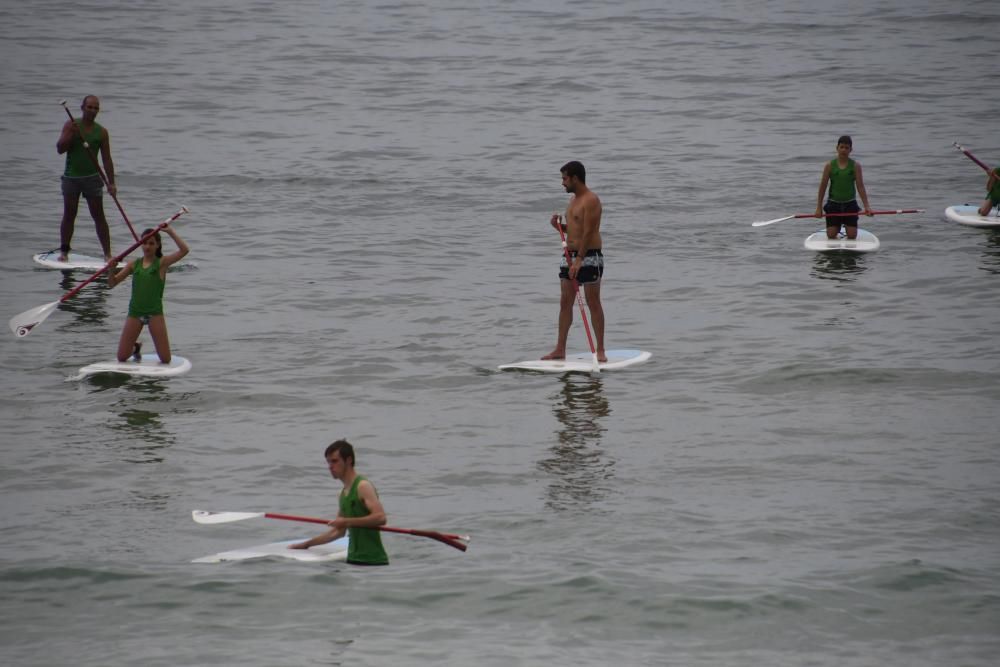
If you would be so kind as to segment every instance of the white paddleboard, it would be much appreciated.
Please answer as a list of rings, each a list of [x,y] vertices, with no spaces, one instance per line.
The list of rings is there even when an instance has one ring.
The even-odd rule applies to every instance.
[[[59,261],[60,250],[53,250],[33,255],[33,260],[38,264],[46,268],[67,270],[74,269],[83,269],[95,271],[104,267],[106,263],[104,259],[100,257],[94,257],[71,252],[68,256],[67,261]]]
[[[172,377],[182,375],[190,371],[193,366],[188,359],[176,355],[172,355],[170,364],[161,364],[158,355],[154,354],[143,354],[141,363],[131,360],[120,362],[116,360],[99,362],[81,368],[75,379],[81,379],[90,375],[102,373],[115,373],[147,377]]]
[[[968,226],[984,228],[1000,228],[1000,208],[994,208],[987,217],[979,215],[978,210],[979,207],[974,205],[954,205],[945,209],[945,215],[947,219],[960,224]]]
[[[546,372],[591,372],[593,367],[593,355],[589,352],[568,354],[565,360],[529,360],[498,366],[499,370],[528,370]],[[607,362],[599,363],[599,371],[622,369],[634,365],[643,363],[651,358],[651,353],[645,350],[606,350]]]
[[[308,549],[288,549],[289,545],[304,541],[309,538],[296,539],[222,552],[194,559],[191,563],[213,563],[230,562],[264,558],[285,558],[305,562],[325,562],[346,561],[348,545],[348,538],[344,537],[326,544],[315,546]]]
[[[842,229],[837,238],[833,239],[827,238],[826,231],[822,230],[810,235],[803,244],[806,249],[818,252],[839,252],[860,253],[873,252],[879,249],[880,245],[879,239],[873,234],[859,227],[856,239],[848,239]]]

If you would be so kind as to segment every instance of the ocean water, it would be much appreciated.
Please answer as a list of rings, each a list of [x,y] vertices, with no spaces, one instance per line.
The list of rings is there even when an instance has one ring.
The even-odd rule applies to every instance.
[[[167,280],[166,307],[173,350],[195,364],[190,375],[165,381],[104,376],[70,382],[79,367],[114,355],[129,289],[87,286],[26,338],[0,337],[0,662],[6,665],[687,665],[992,666],[1000,649],[1000,355],[997,351],[1000,233],[945,222],[946,205],[982,201],[985,172],[951,146],[958,140],[988,164],[997,164],[996,2],[525,2],[90,2],[41,1],[0,8],[4,142],[0,304],[6,318],[57,299],[89,274],[36,269],[30,255],[58,246],[61,98],[75,113],[84,94],[100,95],[125,210],[138,230],[189,206],[175,226],[193,250]],[[547,218],[566,204],[557,169],[569,159],[581,159],[602,202],[608,347],[650,350],[649,364],[596,376],[500,373],[497,364],[544,355],[555,341],[560,246]],[[392,566],[378,570],[266,560],[210,565],[189,562],[212,552],[315,534],[311,526],[263,520],[208,527],[190,521],[194,508],[333,516],[339,484],[329,478],[321,451],[342,436],[358,448],[358,469],[374,480],[393,525],[472,534],[466,554],[425,538],[386,535]],[[924,208],[924,213],[861,220],[883,242],[879,253],[855,257],[816,256],[801,247],[817,221],[797,220],[754,229],[749,222],[813,210],[821,168],[842,133],[850,133],[874,208]],[[100,248],[85,210],[78,218],[73,247],[91,255]],[[109,197],[104,197],[116,249],[132,237]],[[569,344],[582,352],[588,344],[578,321]]]

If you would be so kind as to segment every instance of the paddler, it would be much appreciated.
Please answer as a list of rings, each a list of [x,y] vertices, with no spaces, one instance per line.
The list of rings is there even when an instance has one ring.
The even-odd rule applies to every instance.
[[[387,565],[389,560],[381,542],[380,533],[376,528],[386,524],[386,515],[375,488],[369,480],[355,471],[355,455],[353,447],[348,441],[342,439],[334,442],[327,447],[324,454],[331,476],[342,482],[343,488],[339,495],[339,510],[336,518],[329,522],[330,530],[306,541],[289,545],[293,549],[305,549],[330,542],[348,534],[349,540],[347,563],[359,565]]]
[[[815,217],[823,217],[823,213],[857,213],[861,211],[856,200],[856,193],[860,194],[866,216],[873,216],[864,184],[861,165],[849,157],[853,148],[852,138],[848,135],[842,135],[837,141],[835,158],[825,164],[820,182]],[[848,239],[856,239],[858,232],[858,216],[827,216],[826,221],[826,234],[829,239],[836,239],[843,225]],[[824,207],[823,200],[829,184],[829,197]]]

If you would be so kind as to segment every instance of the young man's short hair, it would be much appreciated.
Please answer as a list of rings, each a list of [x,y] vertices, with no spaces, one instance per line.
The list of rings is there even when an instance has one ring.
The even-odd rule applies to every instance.
[[[561,167],[560,171],[570,177],[575,177],[582,183],[586,183],[586,171],[584,165],[578,161],[570,161]]]

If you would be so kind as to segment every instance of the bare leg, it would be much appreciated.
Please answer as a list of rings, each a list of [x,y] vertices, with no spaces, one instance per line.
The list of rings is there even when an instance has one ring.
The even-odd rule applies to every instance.
[[[75,222],[78,210],[79,194],[73,195],[69,195],[63,194],[64,206],[64,210],[60,226],[60,244],[61,248],[60,252],[59,261],[67,261],[69,250],[74,232]]]
[[[981,206],[978,211],[979,215],[985,217],[989,214],[993,207],[991,199],[986,199]]]
[[[109,226],[103,208],[103,200],[99,197],[86,198],[91,215],[94,221],[97,234],[104,253],[105,260],[111,260],[111,246]]]
[[[584,291],[589,309],[590,313],[590,320],[596,341],[596,351],[599,362],[607,362],[604,344],[604,340],[605,318],[600,296],[600,279],[598,281],[584,285]]]
[[[171,354],[165,319],[165,315],[155,315],[151,317],[148,327],[150,334],[153,340],[156,351],[162,363],[169,364],[171,360]]]
[[[855,224],[854,226],[845,226],[846,235],[848,239],[856,239],[858,234],[858,228]]]
[[[132,317],[128,317],[123,327],[119,343],[117,354],[117,361],[124,362],[128,360],[132,354],[137,339],[142,330],[143,324],[138,318]]]
[[[840,229],[840,225],[838,224],[836,225],[826,225],[826,234],[828,239],[837,239]]]
[[[560,308],[558,324],[558,334],[557,345],[553,351],[541,358],[544,360],[560,360],[565,358],[567,337],[572,322],[575,297],[574,281],[560,279]]]

